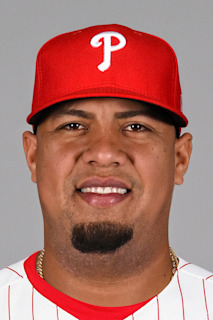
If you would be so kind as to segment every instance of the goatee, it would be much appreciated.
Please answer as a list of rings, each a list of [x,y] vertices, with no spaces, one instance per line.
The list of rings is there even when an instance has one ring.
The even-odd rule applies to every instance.
[[[130,225],[123,225],[119,223],[114,223],[106,221],[107,222],[93,223],[80,223],[74,226],[72,232],[71,240],[73,247],[83,253],[97,253],[101,254],[112,253],[122,246],[127,243],[132,239],[133,235],[133,227]]]

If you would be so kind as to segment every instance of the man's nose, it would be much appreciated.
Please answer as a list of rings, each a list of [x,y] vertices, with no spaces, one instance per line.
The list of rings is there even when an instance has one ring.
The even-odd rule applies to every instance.
[[[83,158],[84,162],[94,165],[102,167],[116,166],[123,165],[125,164],[127,159],[127,155],[121,142],[116,135],[111,134],[107,135],[97,137],[92,141],[90,141],[88,148],[84,151]]]

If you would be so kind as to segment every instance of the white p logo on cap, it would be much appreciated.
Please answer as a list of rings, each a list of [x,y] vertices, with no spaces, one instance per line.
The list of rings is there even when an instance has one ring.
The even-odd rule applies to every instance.
[[[98,69],[103,72],[107,70],[110,67],[111,63],[111,53],[115,51],[117,51],[125,47],[126,43],[126,38],[121,34],[117,32],[109,31],[105,32],[103,32],[96,35],[91,39],[90,43],[92,47],[97,48],[101,46],[102,44],[103,43],[99,40],[103,39],[104,50],[104,54],[103,61],[102,63],[98,65]],[[114,37],[118,39],[119,41],[120,42],[116,45],[112,46],[111,42],[111,38]]]

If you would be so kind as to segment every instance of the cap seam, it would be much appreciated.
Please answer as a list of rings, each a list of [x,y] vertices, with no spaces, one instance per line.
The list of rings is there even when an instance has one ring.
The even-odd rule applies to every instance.
[[[100,89],[103,89],[104,86],[115,89],[124,89],[130,91],[136,91],[131,93],[136,94],[140,96],[144,96],[142,95],[149,96],[150,94],[150,92],[136,88],[137,87],[121,86],[122,85],[116,86],[117,85],[111,86],[110,87],[109,82],[101,83],[103,82],[89,86],[78,86],[74,88],[70,88],[70,89],[65,91],[61,91],[61,95],[75,94],[78,90],[85,89],[83,90],[90,89],[97,89],[97,87],[100,87]],[[152,94],[150,98],[152,98],[161,101],[160,98]]]

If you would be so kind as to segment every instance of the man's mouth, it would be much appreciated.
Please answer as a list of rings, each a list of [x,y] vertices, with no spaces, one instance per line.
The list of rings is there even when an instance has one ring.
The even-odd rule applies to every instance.
[[[91,187],[81,188],[79,191],[83,193],[89,193],[102,194],[100,195],[107,194],[124,194],[128,193],[128,189],[124,188],[108,187],[102,187],[98,186],[100,187]]]
[[[113,178],[109,179],[91,178],[84,182],[77,189],[79,196],[91,206],[99,208],[104,208],[113,206],[126,199],[131,191],[131,189],[127,187],[127,185],[121,181]]]

